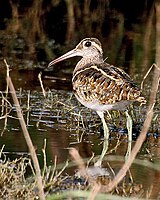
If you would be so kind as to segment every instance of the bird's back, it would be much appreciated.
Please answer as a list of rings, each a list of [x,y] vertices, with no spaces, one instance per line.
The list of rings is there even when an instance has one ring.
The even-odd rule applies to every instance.
[[[75,93],[76,96],[81,103],[86,106],[92,108],[92,106],[88,106],[86,105],[96,104],[95,109],[100,109],[100,105],[102,110],[108,110],[112,109],[121,110],[125,109],[129,104],[135,101],[141,102],[145,102],[145,98],[141,96],[141,91],[127,74],[121,69],[115,67],[106,63],[102,63],[98,64],[90,63],[91,64],[87,64],[80,69],[74,72],[72,81],[73,85],[73,89]],[[105,105],[109,105],[107,106],[105,108]],[[113,106],[108,106],[111,105]],[[94,105],[93,108],[94,110]]]

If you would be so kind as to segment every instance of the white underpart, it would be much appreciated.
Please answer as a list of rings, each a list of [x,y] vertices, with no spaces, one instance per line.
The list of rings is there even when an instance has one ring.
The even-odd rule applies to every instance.
[[[97,100],[90,102],[84,101],[76,95],[75,95],[79,102],[86,107],[87,107],[93,110],[98,111],[103,111],[101,112],[108,110],[112,110],[114,105],[112,104],[103,105],[98,102],[98,100]]]

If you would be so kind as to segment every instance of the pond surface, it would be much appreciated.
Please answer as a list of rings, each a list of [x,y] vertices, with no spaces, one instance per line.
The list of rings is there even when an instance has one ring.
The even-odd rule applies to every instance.
[[[3,96],[1,94],[1,103],[6,94],[6,68],[3,59],[5,58],[10,66],[10,73],[23,113],[27,126],[42,167],[43,165],[42,149],[46,138],[46,145],[47,164],[52,165],[56,155],[58,164],[64,164],[67,159],[71,159],[67,150],[72,147],[76,147],[83,158],[89,158],[94,155],[97,156],[101,154],[103,139],[103,131],[101,122],[96,113],[80,105],[73,94],[71,80],[73,70],[78,58],[71,59],[56,65],[51,69],[46,69],[49,62],[54,58],[74,48],[81,39],[92,36],[99,38],[102,43],[104,51],[104,57],[107,58],[106,62],[119,66],[125,70],[135,81],[140,86],[142,80],[145,74],[154,61],[155,55],[155,42],[152,28],[155,26],[150,16],[153,9],[143,10],[132,19],[128,19],[127,14],[115,8],[114,4],[106,10],[101,8],[99,3],[91,5],[88,9],[88,13],[83,19],[77,14],[84,5],[66,5],[62,0],[56,5],[43,5],[36,19],[33,18],[33,24],[28,10],[36,9],[36,5],[26,5],[26,10],[16,8],[17,4],[8,6],[12,11],[17,10],[18,15],[13,12],[13,17],[4,17],[7,22],[4,28],[4,21],[1,20],[0,40],[0,61],[1,67],[0,82],[0,86]],[[23,155],[28,155],[28,149],[22,133],[13,102],[10,93],[7,98],[12,106],[7,118],[0,120],[0,131],[1,133],[0,146],[5,145],[4,151],[10,159]],[[124,158],[128,146],[127,138],[126,121],[124,113],[114,112],[110,112],[111,118],[106,114],[106,118],[110,131],[109,147],[104,164],[105,167],[108,162],[116,173],[122,165],[123,161],[116,161],[117,156]],[[147,138],[137,158],[141,160],[146,160],[152,163],[159,163],[160,155],[160,118],[159,114],[160,94],[158,93],[155,107],[153,120],[149,130]],[[136,184],[142,185],[142,196],[154,199],[160,198],[159,192],[160,172],[149,167],[141,165],[140,164],[133,164],[131,170],[132,177]],[[140,106],[135,105],[129,109],[133,120],[133,146],[139,133],[145,119],[147,105]],[[145,82],[143,92],[148,101],[152,78],[152,72]],[[47,94],[46,99],[43,95],[38,75],[41,71],[42,75],[42,81]],[[70,15],[69,8],[74,7],[76,11],[75,16],[70,19]],[[1,116],[5,115],[5,107],[1,104]],[[58,22],[54,19],[52,23],[50,18],[59,14]],[[67,172],[72,175],[75,169],[69,168]],[[41,24],[38,17],[43,17],[46,21]],[[28,32],[33,25],[32,34]],[[98,14],[100,9],[102,9],[101,17]],[[90,13],[92,20],[87,19]],[[56,25],[59,21],[60,25]]]

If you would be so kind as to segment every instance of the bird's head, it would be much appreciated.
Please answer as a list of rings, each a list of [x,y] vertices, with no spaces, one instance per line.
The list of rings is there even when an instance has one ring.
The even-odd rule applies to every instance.
[[[61,61],[72,57],[79,56],[84,58],[85,59],[89,59],[94,61],[94,59],[98,57],[98,58],[102,58],[103,56],[102,46],[99,40],[95,38],[85,38],[72,50],[68,52],[56,59],[50,62],[48,66],[49,67]]]

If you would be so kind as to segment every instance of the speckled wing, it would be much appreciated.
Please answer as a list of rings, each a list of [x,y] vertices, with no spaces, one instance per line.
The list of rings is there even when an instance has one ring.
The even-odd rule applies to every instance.
[[[88,64],[86,65],[82,68],[74,73],[72,78],[73,88],[74,91],[79,100],[83,100],[83,102],[95,102],[95,101],[102,105],[113,104],[118,105],[118,103],[123,102],[129,102],[126,104],[129,104],[133,102],[133,101],[137,101],[141,102],[145,101],[144,97],[141,97],[141,91],[131,79],[128,74],[127,74],[121,69],[115,67],[106,63],[102,63],[100,64]]]

